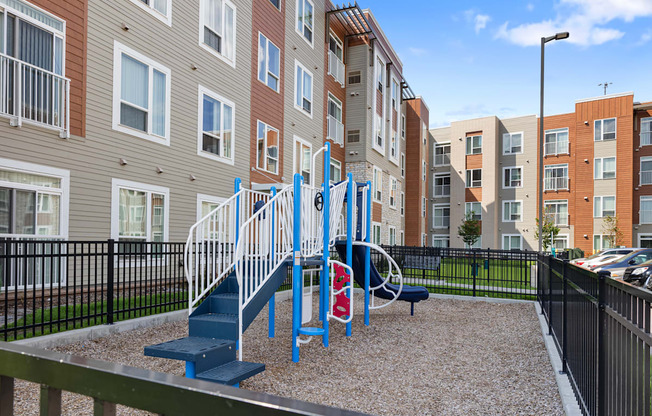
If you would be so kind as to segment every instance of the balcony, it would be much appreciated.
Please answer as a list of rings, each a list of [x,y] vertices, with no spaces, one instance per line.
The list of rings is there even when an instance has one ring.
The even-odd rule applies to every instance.
[[[436,154],[435,157],[435,166],[443,166],[450,165],[450,154]]]
[[[62,76],[0,53],[0,116],[9,117],[11,125],[19,127],[24,123],[29,123],[57,130],[61,138],[68,138],[70,134],[69,127],[70,80]]]
[[[648,185],[652,184],[652,171],[642,171],[639,173],[639,177],[640,185]]]
[[[344,145],[344,127],[342,123],[334,117],[329,115],[328,118],[328,138],[337,144]]]
[[[345,85],[345,66],[343,62],[331,51],[329,51],[329,67],[328,71],[335,79],[337,81],[344,87]]]
[[[567,190],[569,189],[569,177],[556,177],[554,178],[544,178],[544,191],[548,191]]]

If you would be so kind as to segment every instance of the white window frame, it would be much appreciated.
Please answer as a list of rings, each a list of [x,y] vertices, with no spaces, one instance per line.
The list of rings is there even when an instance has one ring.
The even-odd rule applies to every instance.
[[[465,178],[465,188],[481,188],[482,186],[482,168],[477,168],[479,169],[467,169],[466,172],[467,172]],[[479,184],[474,186],[473,173],[475,171],[480,171],[480,177]],[[469,185],[467,178],[468,180],[468,172],[471,172],[471,182]]]
[[[208,89],[200,85],[198,86],[198,122],[197,145],[197,155],[204,157],[230,165],[234,165],[235,157],[236,140],[235,127],[235,115],[236,111],[235,104],[231,101]],[[219,156],[213,153],[207,152],[202,149],[203,135],[203,96],[205,95],[220,102],[222,107],[221,106],[220,114],[222,118],[221,122],[221,126],[223,126],[224,115],[223,106],[228,104],[232,109],[232,118],[231,123],[232,127],[231,132],[231,157]],[[224,146],[224,139],[222,138],[222,146]]]
[[[339,146],[344,147],[344,128],[342,119],[344,115],[343,107],[342,102],[329,92],[328,94],[327,107],[326,109],[327,113],[327,137],[335,143],[341,145]],[[330,123],[328,119],[331,117],[342,125],[342,136],[339,141],[337,137],[337,132],[330,132]],[[333,117],[328,113],[330,106],[330,102],[333,102],[334,105],[339,108],[340,112],[340,119]]]
[[[515,249],[511,247],[511,239],[514,237],[518,237],[519,241],[519,248],[517,249],[522,250],[523,248],[523,238],[521,234],[502,234],[501,237],[502,249],[505,250],[511,250]],[[510,247],[505,247],[505,240],[506,236],[510,241]]]
[[[555,208],[554,217],[556,226],[569,226],[569,219],[568,200],[548,200],[544,202],[544,213],[548,214],[548,208],[554,206]],[[557,221],[559,217],[559,210],[558,206],[566,205],[566,219],[564,223]]]
[[[204,43],[204,25],[205,27],[204,19],[205,17],[203,12],[205,7],[205,0],[200,0],[199,17],[199,46],[221,60],[234,68],[236,67],[237,47],[237,8],[230,0],[222,0],[222,26],[224,31],[224,15],[225,11],[224,4],[227,4],[233,11],[233,46],[232,44],[233,55],[232,59],[217,51]],[[224,42],[224,32],[221,35],[222,42]]]
[[[465,154],[468,155],[475,155],[482,154],[483,135],[482,134],[478,135],[466,136],[465,143]],[[473,139],[477,137],[481,138],[480,139],[480,146],[478,147],[474,147],[473,143]],[[468,145],[469,139],[471,142],[471,153],[469,153]],[[479,149],[479,152],[476,153],[476,149]]]
[[[451,175],[450,173],[435,173],[433,179],[433,196],[436,198],[441,198],[450,197]],[[448,189],[448,193],[444,193],[446,185],[444,184],[438,185],[437,182],[438,179],[442,179],[447,178],[449,179]],[[437,192],[438,187],[442,189],[442,193]]]
[[[297,155],[297,143],[301,143],[303,145],[307,146],[310,150],[310,173],[311,178],[314,173],[312,170],[313,166],[312,165],[312,159],[313,151],[311,143],[303,139],[298,136],[294,135],[293,146],[293,163],[292,167],[293,171],[293,175],[297,173],[302,174],[302,172],[296,172],[297,164],[297,157],[300,157],[300,155]],[[306,181],[307,185],[310,181]],[[278,144],[281,145],[281,142]],[[301,167],[298,168],[301,170]],[[305,177],[304,180],[305,181]]]
[[[523,187],[524,179],[524,171],[523,166],[509,166],[503,168],[502,183],[502,189],[512,189],[521,188]],[[520,185],[516,186],[512,186],[513,180],[512,182],[511,175],[511,170],[516,170],[516,169],[520,170]],[[505,181],[505,175],[508,170],[510,171],[509,182],[509,186],[506,186]]]
[[[465,202],[465,216],[469,214],[467,213],[473,212],[474,216],[474,220],[475,219],[479,221],[482,221],[482,203],[479,201],[473,201],[469,202]],[[479,207],[479,218],[476,218],[477,215],[474,209],[475,206]]]
[[[405,231],[401,230],[399,231],[400,241],[400,245],[403,246],[405,245],[404,232]]]
[[[509,155],[522,154],[524,145],[524,131],[519,132],[505,133],[503,135],[503,155]],[[520,135],[521,137],[520,151],[516,152],[513,151],[513,147],[512,138],[516,135]],[[506,151],[506,141],[510,142],[509,143],[509,151]]]
[[[432,237],[432,247],[447,248],[451,247],[450,246],[450,237],[448,236],[443,236],[439,234],[433,234]],[[445,246],[439,245],[439,246],[434,243],[437,241],[445,242]]]
[[[400,192],[400,215],[403,216],[405,215],[405,194],[404,192]]]
[[[616,205],[617,201],[615,195],[603,195],[601,196],[594,196],[594,211],[593,209],[594,218],[604,218],[606,217],[604,213],[605,211],[605,198],[613,198],[614,204],[614,212],[612,216],[615,216],[617,212],[617,208]]]
[[[640,225],[645,224],[652,224],[652,210],[647,210],[650,212],[649,216],[649,220],[648,220],[644,222],[643,219],[646,216],[642,214],[643,210],[643,202],[647,202],[651,204],[652,204],[652,196],[640,196],[639,203],[639,223]]]
[[[327,61],[328,69],[327,73],[332,76],[334,80],[338,82],[345,89],[345,82],[346,67],[343,62],[344,54],[344,46],[342,40],[331,30],[329,34],[328,55]],[[342,51],[342,58],[338,57],[330,48],[330,42],[331,38]],[[330,54],[334,55],[334,58],[338,61],[341,66],[342,71],[338,74],[339,70],[335,68],[334,72],[331,67],[331,61]],[[342,79],[337,79],[339,75]]]
[[[383,182],[382,173],[383,175],[382,169],[376,166],[373,166],[372,171],[372,200],[376,202],[382,202],[382,180]],[[380,198],[378,198],[378,193],[380,193]],[[378,174],[376,177],[376,172]],[[375,179],[378,178],[378,181]]]
[[[113,75],[113,103],[112,128],[117,131],[157,143],[170,146],[170,133],[171,73],[170,69],[158,63],[136,51],[114,40]],[[140,62],[148,66],[148,83],[148,125],[147,132],[145,132],[120,124],[121,94],[122,64],[122,55],[123,53]],[[153,78],[152,74],[154,69],[162,73],[166,76],[165,131],[165,136],[160,136],[152,133],[152,122],[153,82]]]
[[[617,175],[617,160],[615,156],[611,157],[606,157],[594,158],[594,179],[598,180],[602,180],[615,179]],[[614,164],[613,177],[605,178],[604,175],[605,171],[604,167],[605,165],[604,163],[605,159],[614,159]]]
[[[279,11],[281,11],[282,7],[282,0],[277,0],[279,4],[277,7],[272,0],[270,0],[270,2],[274,7],[275,8]]]
[[[648,170],[644,171],[642,168],[643,163],[646,162],[652,162],[652,157],[648,156],[649,157],[642,157],[640,158],[639,167],[639,184],[640,186],[647,185],[652,185],[652,170]],[[649,177],[650,180],[644,182],[644,176],[646,180]],[[650,172],[646,175],[644,175],[644,172]]]
[[[386,114],[386,109],[384,93],[384,89],[386,82],[386,77],[385,73],[386,63],[376,50],[374,57],[374,78],[373,107],[372,109],[373,113],[372,148],[378,152],[384,157],[386,144],[385,140],[386,130],[385,122]],[[382,90],[380,90],[383,95],[383,100],[381,100],[381,112],[379,116],[377,109],[376,91],[378,90],[378,82],[382,83]],[[381,140],[381,144],[376,143],[379,137]],[[377,133],[380,127],[380,137]],[[382,81],[378,81],[379,76],[381,77]]]
[[[570,154],[570,145],[569,128],[565,128],[560,128],[556,129],[546,130],[544,134],[544,156],[564,154]],[[546,146],[545,137],[550,134],[550,135],[555,134],[555,152],[548,152]],[[566,147],[565,151],[560,151],[559,146],[560,141],[559,140],[559,133],[566,133],[567,140],[566,141]]]
[[[396,245],[396,227],[394,226],[388,226],[388,244],[391,245]],[[392,243],[392,236],[394,241]]]
[[[635,247],[643,247],[642,244],[642,240],[652,240],[652,234],[648,233],[637,234],[637,246]]]
[[[432,224],[433,229],[450,229],[450,203],[446,203],[444,204],[433,204],[432,213],[433,213]],[[448,221],[448,225],[444,225],[446,216],[444,215],[437,215],[438,210],[443,213],[443,210],[447,208],[449,210]],[[437,224],[437,219],[440,219],[440,225]]]
[[[614,248],[616,244],[613,244],[609,247],[605,247],[605,240],[609,241],[608,235],[604,234],[593,234],[593,247],[594,251],[598,251],[609,248]],[[596,246],[596,237],[598,237],[600,242],[599,247]]]
[[[422,197],[422,212],[421,216],[424,218],[426,217],[427,213],[427,199],[424,195],[424,197]]]
[[[160,186],[120,179],[114,178],[112,180],[111,207],[111,238],[119,242],[119,205],[120,189],[128,189],[147,193],[146,224],[146,228],[148,236],[144,241],[151,241],[151,216],[149,207],[151,203],[151,193],[164,195],[164,225],[163,242],[169,242],[170,195],[169,188]]]
[[[265,41],[265,49],[263,53],[265,54],[264,62],[265,64],[265,80],[260,80],[261,64],[260,58],[258,62],[257,70],[258,68],[257,77],[258,81],[259,81],[272,90],[278,93],[280,92],[281,76],[281,52],[279,47],[272,42],[269,38],[259,31],[258,40],[258,52],[260,57],[261,50],[260,52],[261,44],[260,46],[261,36]],[[279,49],[279,75],[277,81],[277,88],[275,89],[270,87],[268,83],[270,78],[277,78],[270,69],[269,48],[270,43],[274,48]]]
[[[652,145],[652,117],[646,117],[640,119],[640,125],[639,144],[642,148],[642,146]],[[646,142],[643,141],[644,134],[646,138]],[[644,131],[644,126],[646,128]]]
[[[426,161],[422,160],[422,180],[425,181],[427,180],[427,165]]]
[[[294,94],[293,98],[294,104],[294,108],[298,110],[307,116],[312,119],[313,118],[315,97],[314,82],[314,78],[313,73],[309,70],[297,60],[295,58],[294,76],[295,80],[294,85]],[[310,77],[311,100],[309,100],[304,96],[303,85],[303,81],[304,75],[303,73],[307,73]],[[299,88],[298,82],[301,81],[301,92],[302,104],[304,99],[310,102],[310,112],[306,111],[303,107],[298,105],[296,101]],[[298,79],[297,74],[297,69],[301,69],[302,72],[301,80]]]
[[[396,131],[391,131],[390,137],[389,150],[389,160],[393,163],[398,166],[399,164],[400,143]],[[392,153],[394,154],[392,157]]]
[[[402,178],[405,178],[406,162],[406,160],[405,153],[401,152],[401,159],[400,163],[401,175]]]
[[[596,120],[594,122],[594,141],[604,141],[617,140],[617,118],[615,117],[609,117],[611,118],[607,118]],[[614,122],[614,132],[613,130],[614,138],[612,139],[606,139],[604,138],[605,134],[604,129],[604,122],[608,120],[613,120]],[[599,123],[601,127],[601,134],[600,138],[596,138],[596,128]]]
[[[68,170],[37,164],[13,160],[11,159],[0,158],[0,170],[13,171],[21,173],[52,177],[60,180],[60,189],[5,181],[0,181],[0,187],[38,191],[41,190],[50,194],[55,194],[59,196],[59,233],[55,235],[47,236],[53,238],[67,239],[69,231],[70,179],[70,171]],[[45,237],[36,235],[36,229],[34,234],[2,234],[3,237],[23,237],[31,239]]]
[[[427,235],[426,233],[422,233],[421,236],[421,245],[422,247],[426,247],[427,245]]]
[[[380,222],[378,222],[372,221],[371,232],[371,237],[372,243],[378,245],[382,244],[382,227]],[[378,240],[374,242],[376,235],[376,231],[375,233],[376,226],[378,230]]]
[[[404,114],[401,114],[401,138],[404,139],[406,138],[406,119]]]
[[[340,182],[342,179],[342,164],[339,160],[331,158],[330,163],[331,168],[336,165],[336,169],[338,169],[340,173],[340,176],[336,179],[331,176],[330,179],[331,183]]]
[[[391,175],[389,177],[389,207],[395,210],[397,209],[398,182],[397,179]]]
[[[505,200],[502,204],[502,222],[504,223],[523,222],[523,200]],[[519,208],[519,219],[515,220],[511,219],[511,208],[512,204],[518,204]],[[509,213],[509,219],[506,219],[505,213]]]
[[[544,185],[544,191],[548,191],[569,190],[570,188],[570,180],[569,175],[568,164],[556,164],[554,165],[548,165],[544,166],[544,179],[543,177]],[[547,179],[552,179],[556,182],[560,179],[566,179],[566,188],[556,186],[556,183],[554,187],[550,188],[546,188],[546,171],[551,170],[555,170],[557,169],[565,169],[566,175],[561,177],[552,177]]]
[[[564,248],[556,248],[556,250],[560,250],[567,249],[570,247],[570,238],[569,234],[557,234],[553,240],[552,243],[553,248],[555,244],[555,243],[563,241],[565,246]]]
[[[148,13],[169,26],[173,25],[172,24],[172,0],[166,0],[167,5],[165,14],[154,8],[153,4],[148,5],[141,0],[132,0],[130,1]]]
[[[316,33],[316,29],[315,20],[316,12],[315,7],[313,1],[309,0],[297,0],[295,7],[296,11],[295,16],[295,32],[300,35],[300,36],[310,47],[314,49],[314,41]],[[312,29],[311,27],[312,35],[311,40],[307,39],[302,31],[300,31],[298,27],[299,23],[299,2],[303,2],[305,7],[305,3],[309,3],[312,7],[313,12],[312,19]],[[305,27],[305,22],[303,24]]]
[[[443,166],[450,166],[451,143],[452,142],[444,142],[440,143],[435,143],[435,145],[433,151],[434,166],[438,167]],[[441,155],[443,160],[446,154],[448,154],[448,163],[438,163],[437,156]],[[442,151],[442,153],[438,155],[437,150],[440,149],[446,149],[444,148],[448,147],[448,153]]]
[[[202,206],[204,202],[215,204],[220,204],[226,201],[228,198],[219,197],[212,195],[197,193],[197,215],[196,217],[198,222],[203,218],[202,213]]]
[[[466,243],[464,243],[464,248],[469,249],[474,249],[472,248],[481,249],[482,247],[482,236],[480,235],[478,239],[473,246],[471,246]]]
[[[274,175],[279,175],[280,155],[280,149],[282,145],[281,141],[280,130],[258,119],[256,125],[256,168]],[[268,130],[276,131],[278,143],[277,146],[276,169],[276,172],[269,170],[268,161],[267,151],[268,147],[267,138],[267,132]],[[258,137],[258,130],[259,124],[264,125],[265,130],[265,134],[263,139],[264,163],[264,167],[258,166],[259,157],[258,152],[258,140],[260,140]]]

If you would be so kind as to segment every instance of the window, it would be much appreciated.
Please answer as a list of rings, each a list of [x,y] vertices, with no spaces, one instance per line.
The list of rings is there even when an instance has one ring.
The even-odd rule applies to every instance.
[[[565,190],[569,189],[568,168],[568,164],[564,164],[560,165],[549,165],[544,167],[544,191]]]
[[[400,167],[401,171],[401,177],[404,178],[405,176],[405,171],[406,167],[405,164],[406,162],[405,153],[401,153]]]
[[[478,135],[474,136],[466,136],[466,155],[481,154],[482,152],[482,135]]]
[[[167,188],[117,179],[113,179],[112,184],[111,221],[111,237],[116,240],[138,243],[143,242],[163,242],[168,241],[169,192]],[[137,243],[124,249],[128,252],[139,252],[143,249]]]
[[[450,204],[434,204],[433,207],[433,228],[437,229],[442,228],[448,228],[450,225]]]
[[[427,234],[423,233],[421,235],[421,245],[422,247],[426,247],[427,245]]]
[[[397,81],[392,77],[391,89],[392,109],[396,110],[398,113],[400,109],[400,100],[399,96],[400,92],[399,86]],[[393,125],[393,129],[396,130],[397,125]]]
[[[400,245],[403,246],[405,245],[404,233],[405,232],[401,230],[399,233],[400,237]]]
[[[554,238],[552,246],[557,250],[564,250],[569,248],[569,236],[566,234],[563,235],[559,234]]]
[[[428,131],[427,127],[425,123],[422,123],[422,142],[425,147],[427,145]]]
[[[279,150],[279,130],[272,127],[261,121],[257,121],[257,168],[274,174],[278,174]]]
[[[348,81],[349,85],[360,84],[361,82],[361,71],[351,71],[348,77]]]
[[[299,109],[312,118],[312,73],[297,61],[295,59],[295,108]]]
[[[427,180],[427,165],[425,161],[422,161],[422,180],[425,181]]]
[[[605,158],[595,158],[594,161],[595,168],[594,171],[594,179],[612,179],[616,177],[616,157],[607,157]]]
[[[342,103],[330,94],[328,96],[328,108],[327,137],[335,143],[340,144],[342,147],[344,144],[344,126],[342,122]]]
[[[594,125],[594,135],[595,141],[614,140],[616,139],[616,118],[608,118],[610,119],[595,120]]]
[[[199,45],[219,58],[235,67],[235,45],[236,23],[236,7],[228,0],[201,0],[200,19],[202,26]]]
[[[544,155],[546,156],[550,155],[565,154],[569,154],[569,132],[568,128],[564,128],[560,129],[548,130],[545,132]]]
[[[638,237],[638,247],[645,248],[652,248],[652,235],[648,234],[647,235],[641,234],[639,234]]]
[[[342,180],[341,175],[341,162],[335,159],[331,158],[330,165],[330,181],[333,182],[339,182]]]
[[[434,162],[435,166],[446,166],[450,165],[450,159],[451,147],[450,143],[436,143],[434,150]]]
[[[448,248],[449,246],[449,237],[445,236],[432,235],[432,247],[439,248]]]
[[[312,1],[308,0],[297,0],[297,19],[296,30],[306,41],[309,45],[313,46],[314,8]]]
[[[503,239],[502,250],[522,250],[522,239],[521,235],[515,234],[503,234]]]
[[[328,73],[332,75],[336,81],[338,81],[344,88],[345,67],[343,61],[343,45],[340,39],[331,32],[329,40],[328,67]]]
[[[401,192],[400,195],[400,212],[401,216],[404,216],[405,210],[405,196],[404,192]]]
[[[133,0],[131,1],[145,10],[158,19],[171,26],[171,0]]]
[[[616,203],[615,196],[595,196],[594,199],[594,218],[599,218],[611,216],[611,217],[615,216],[616,209],[615,205]]]
[[[639,222],[639,224],[652,224],[652,196],[641,196],[640,199]]]
[[[349,130],[347,134],[347,141],[350,143],[356,143],[360,141],[360,130]]]
[[[385,78],[385,66],[383,62],[380,58],[377,58],[376,65],[376,74],[377,88],[379,92],[383,93],[383,89]]]
[[[379,152],[384,155],[385,150],[384,147],[384,125],[382,116],[376,113],[374,116],[374,128],[375,138],[373,144],[373,148]]]
[[[198,154],[207,157],[223,162],[234,164],[233,146],[234,134],[233,128],[235,119],[234,104],[222,97],[200,86],[199,89],[199,105],[200,125]]]
[[[594,251],[598,251],[610,248],[614,248],[615,245],[612,237],[607,235],[594,234],[593,239],[593,245]]]
[[[374,165],[373,170],[373,179],[372,183],[373,195],[373,200],[378,202],[382,202],[382,170]]]
[[[550,201],[544,201],[544,211],[546,214],[551,216],[556,226],[568,226],[568,200],[552,200]]]
[[[396,245],[396,228],[393,226],[389,226],[388,228],[389,238],[389,242],[388,240],[389,245]]]
[[[294,169],[293,173],[300,173],[303,177],[305,184],[310,184],[311,180],[312,148],[310,144],[304,140],[294,135],[295,147],[294,145],[293,163]]]
[[[396,205],[397,201],[396,202],[397,188],[397,179],[390,175],[390,179],[389,200],[389,206],[392,208],[396,209]]]
[[[280,78],[280,49],[275,45],[261,33],[259,33],[258,66],[258,79],[274,91],[279,92]]]
[[[404,140],[406,136],[406,125],[405,116],[403,115],[401,115],[401,136]]]
[[[66,238],[68,233],[69,171],[0,158],[0,240],[8,237],[13,238]]]
[[[203,218],[214,210],[226,200],[226,198],[222,198],[209,195],[201,194],[197,194],[197,222]]]
[[[270,0],[270,1],[276,8],[280,10],[281,8],[281,0]]]
[[[518,222],[522,221],[522,201],[503,201],[503,222]]]
[[[466,170],[466,188],[482,187],[482,170],[480,169],[474,169],[470,170]]]
[[[451,179],[450,174],[435,174],[434,179],[434,197],[450,197],[450,183]]]
[[[468,215],[470,213],[474,214],[473,215],[473,219],[479,221],[483,220],[482,219],[482,211],[481,202],[466,202],[465,205],[465,215]]]
[[[464,243],[464,247],[468,249],[481,249],[482,245],[482,237],[480,236],[476,242],[472,245],[467,245],[469,244]]]
[[[523,152],[523,132],[517,133],[507,133],[503,134],[503,155],[515,154],[519,154]]]
[[[397,161],[398,161],[399,142],[396,136],[396,132],[392,131],[390,139],[390,160]]]
[[[652,157],[641,157],[640,164],[640,168],[639,179],[640,185],[647,185],[652,184]]]
[[[114,85],[113,108],[113,129],[142,138],[164,144],[169,146],[170,102],[170,70],[133,50],[117,42],[114,42]]]
[[[427,199],[424,197],[422,197],[422,217],[424,218],[426,217],[427,209]]]
[[[381,224],[376,222],[372,222],[372,236],[371,234],[373,244],[380,245],[381,243]]]
[[[510,188],[518,188],[522,187],[522,167],[507,167],[503,169],[503,189]]]
[[[648,145],[652,145],[652,117],[641,118],[640,137],[640,146]]]

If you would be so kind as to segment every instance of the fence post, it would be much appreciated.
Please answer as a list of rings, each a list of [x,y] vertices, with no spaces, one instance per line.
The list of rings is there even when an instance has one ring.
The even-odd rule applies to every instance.
[[[562,342],[562,367],[561,374],[566,374],[567,372],[567,317],[567,278],[566,274],[567,270],[567,261],[563,259],[562,268],[563,289],[562,300]]]
[[[552,335],[552,277],[553,273],[552,272],[550,256],[546,255],[545,258],[547,259],[548,285],[548,335]]]
[[[107,285],[107,324],[114,324],[114,319],[113,315],[114,313],[113,303],[114,293],[114,277],[115,255],[114,251],[115,247],[115,240],[109,238],[108,243]]]
[[[476,250],[472,248],[472,259],[471,270],[473,278],[473,291],[472,296],[476,298],[476,277],[477,273],[476,264]]]
[[[605,309],[605,273],[598,273],[598,328],[597,361],[597,387],[598,385],[597,394],[597,415],[602,415],[606,414],[605,376],[606,374],[605,361],[606,361],[604,344],[605,339],[604,335],[605,321],[606,316]]]

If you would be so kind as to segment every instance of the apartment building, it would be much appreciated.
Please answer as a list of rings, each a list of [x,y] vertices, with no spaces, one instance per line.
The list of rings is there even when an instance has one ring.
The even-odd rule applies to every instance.
[[[148,241],[183,241],[191,224],[234,193],[234,179],[241,178],[243,185],[262,190],[290,185],[294,173],[302,173],[306,181],[319,185],[323,180],[321,156],[312,167],[313,156],[327,141],[332,144],[331,179],[337,182],[351,170],[357,180],[374,182],[374,240],[383,243],[400,243],[404,239],[405,187],[406,102],[415,98],[402,75],[402,64],[372,13],[355,5],[337,6],[325,0],[202,0],[195,2],[126,0],[98,1],[0,0],[0,85],[11,86],[0,91],[0,237]]]
[[[424,246],[428,245],[428,190],[430,144],[429,135],[429,110],[424,100],[420,96],[406,102],[405,128],[406,132],[405,154],[401,156],[401,165],[405,165],[405,159],[410,161],[404,169],[406,177],[405,181],[408,192],[401,196],[402,205],[404,200],[406,216],[405,220],[406,246]]]
[[[635,103],[633,92],[576,100],[574,113],[546,116],[544,122],[544,178],[538,178],[538,119],[534,116],[500,119],[492,117],[450,123],[450,127],[431,130],[433,144],[431,206],[433,220],[430,236],[432,245],[462,247],[457,229],[465,212],[473,212],[482,223],[482,238],[476,246],[511,249],[535,249],[539,246],[534,238],[538,213],[538,187],[543,187],[544,208],[561,230],[554,242],[556,248],[578,247],[588,252],[613,246],[605,225],[606,217],[616,217],[622,234],[619,244],[629,246],[652,246],[652,189],[647,189],[652,181],[652,153],[650,137],[652,116],[652,103]],[[465,203],[465,210],[453,209]]]

